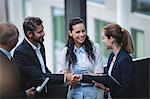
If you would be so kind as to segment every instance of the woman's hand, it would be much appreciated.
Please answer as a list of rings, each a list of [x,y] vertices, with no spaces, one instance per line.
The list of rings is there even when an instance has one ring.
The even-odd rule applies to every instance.
[[[69,85],[75,85],[79,84],[82,78],[80,75],[76,75],[71,73],[65,73],[67,81],[68,81]]]
[[[102,83],[99,83],[93,80],[92,81],[95,85],[97,87],[105,91],[106,92],[110,91],[110,88],[105,87]]]

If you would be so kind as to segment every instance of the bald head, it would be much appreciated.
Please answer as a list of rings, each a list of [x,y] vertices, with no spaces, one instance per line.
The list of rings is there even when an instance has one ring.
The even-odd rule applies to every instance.
[[[1,46],[5,45],[3,46],[8,46],[8,44],[11,49],[14,47],[15,47],[16,44],[18,40],[18,36],[19,34],[18,30],[16,26],[10,23],[3,23],[1,24],[0,25],[0,44]]]

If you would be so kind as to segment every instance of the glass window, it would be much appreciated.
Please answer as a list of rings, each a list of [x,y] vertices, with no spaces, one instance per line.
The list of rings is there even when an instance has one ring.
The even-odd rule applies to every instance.
[[[105,0],[86,0],[88,1],[97,3],[104,4],[105,2]]]
[[[96,30],[95,34],[96,32],[95,39],[96,37],[96,42],[99,43],[101,50],[103,61],[104,64],[106,64],[108,60],[108,58],[110,54],[111,51],[107,49],[104,45],[102,41],[102,33],[101,33],[104,26],[110,23],[105,21],[104,21],[96,19],[95,20],[95,32]]]
[[[135,12],[140,12],[141,13],[150,15],[150,0],[132,0],[132,11]]]
[[[140,30],[135,29],[131,29],[133,41],[135,52],[134,50],[133,56],[134,58],[143,57],[144,55],[144,32]]]
[[[54,56],[53,54],[54,58],[54,72],[57,73],[58,73],[61,67],[59,67],[60,65],[59,66],[60,62],[60,58],[62,57],[60,57],[63,47],[64,49],[66,39],[65,28],[64,14],[64,10],[62,9],[57,8],[53,8],[53,27],[54,33],[53,31],[54,35],[53,33],[54,37],[53,36],[54,40],[54,44],[53,42],[54,50]]]
[[[23,17],[32,16],[32,4],[31,0],[22,0],[23,10]]]

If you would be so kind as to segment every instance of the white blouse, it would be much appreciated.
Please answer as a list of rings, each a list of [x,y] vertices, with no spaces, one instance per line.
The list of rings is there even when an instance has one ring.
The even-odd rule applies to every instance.
[[[74,71],[74,67],[79,68],[77,69],[83,68],[81,69],[86,68],[86,72],[87,72],[86,74],[101,73],[103,73],[104,72],[102,60],[100,47],[99,46],[97,43],[93,43],[93,48],[95,56],[95,61],[92,60],[92,61],[89,60],[87,55],[83,47],[78,48],[76,47],[74,48],[74,52],[77,58],[77,64],[76,64],[72,66],[71,64],[70,68],[71,66],[71,70],[73,73],[77,73]],[[68,68],[68,62],[66,62],[66,57],[67,47],[65,47],[62,52],[61,67],[62,67],[61,72],[64,73]]]

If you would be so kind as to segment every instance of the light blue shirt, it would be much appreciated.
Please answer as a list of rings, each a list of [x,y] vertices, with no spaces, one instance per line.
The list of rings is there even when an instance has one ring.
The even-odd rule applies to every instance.
[[[11,61],[11,57],[12,57],[10,53],[11,52],[9,52],[6,50],[0,47],[0,49]]]
[[[77,48],[76,46],[74,49],[75,55],[76,53],[77,60],[77,64],[75,65],[79,66],[76,68],[81,68],[81,67],[85,68],[83,67],[87,68],[87,74],[99,73],[103,73],[104,72],[102,60],[101,51],[99,45],[97,43],[93,43],[93,48],[95,57],[95,61],[94,62],[93,59],[91,63],[90,60],[89,60],[87,55],[83,47]],[[66,62],[66,57],[67,47],[65,47],[62,52],[61,61],[61,68],[62,66],[61,72],[64,73],[68,68],[68,62]],[[74,72],[73,67],[72,65],[71,68],[72,72]]]
[[[90,74],[88,75],[95,73],[102,73],[104,72],[103,67],[101,53],[99,45],[97,43],[93,43],[93,48],[95,57],[95,61],[90,61],[86,53],[84,48],[82,47],[78,48],[76,47],[74,48],[74,52],[77,58],[77,63],[75,65],[71,65],[71,69],[72,73],[77,74]],[[79,85],[72,87],[71,88],[68,94],[68,99],[74,98],[72,99],[97,99],[97,97],[99,93],[96,88],[96,87],[91,84],[89,84],[81,83],[81,85]],[[66,62],[66,56],[67,48],[66,46],[63,50],[62,55],[62,60],[61,64],[62,68],[62,72],[65,72],[68,68],[68,62]]]

